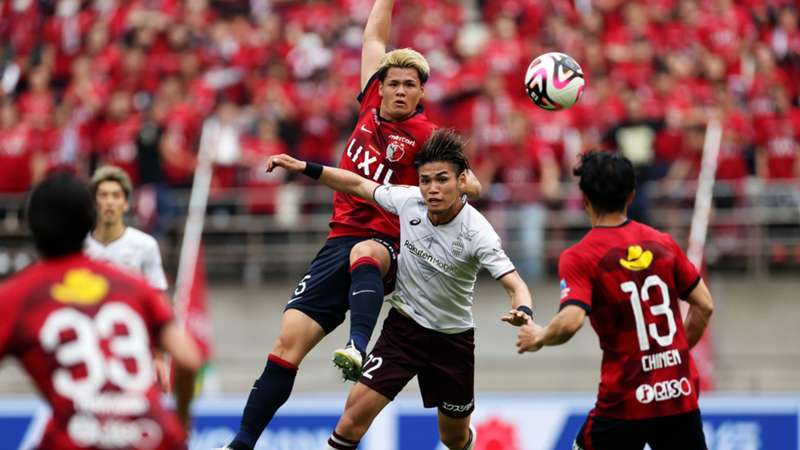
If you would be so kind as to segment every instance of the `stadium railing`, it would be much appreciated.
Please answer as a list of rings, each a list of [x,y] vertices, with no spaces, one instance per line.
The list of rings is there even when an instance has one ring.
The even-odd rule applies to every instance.
[[[253,197],[254,191],[243,188],[215,191],[209,199],[203,238],[207,266],[215,277],[244,280],[247,284],[257,284],[265,277],[296,277],[314,256],[327,236],[332,197],[329,190],[316,186],[288,184],[279,187],[273,198],[275,213],[267,214],[249,212],[245,199]],[[708,266],[712,270],[731,271],[757,277],[784,271],[800,272],[800,188],[796,181],[769,184],[751,180],[745,183],[733,184],[717,181],[706,249]],[[522,184],[492,187],[484,198],[476,203],[496,227],[510,256],[519,263],[526,275],[534,277],[554,273],[559,253],[580,238],[590,226],[581,208],[580,195],[573,183],[564,183],[558,201],[516,203],[508,200],[502,191],[538,192],[536,184]],[[24,195],[0,195],[0,276],[5,276],[33,260],[33,250],[23,223]],[[668,192],[658,186],[649,190],[647,214],[651,224],[672,234],[680,244],[685,245],[688,236],[695,185],[689,181]],[[189,192],[175,191],[176,214],[167,220],[159,239],[167,271],[176,269]],[[259,201],[268,203],[268,198]]]

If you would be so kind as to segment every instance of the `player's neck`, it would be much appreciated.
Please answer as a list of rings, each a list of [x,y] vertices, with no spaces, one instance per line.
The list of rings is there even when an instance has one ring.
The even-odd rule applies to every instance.
[[[120,238],[124,232],[126,228],[122,221],[111,224],[99,224],[92,232],[92,237],[102,244],[106,245]]]
[[[612,213],[600,215],[593,215],[591,218],[592,227],[599,227],[603,228],[616,227],[622,225],[628,221],[628,219],[625,213],[620,212],[618,213]]]
[[[443,213],[434,214],[429,209],[427,214],[430,221],[432,225],[437,226],[446,224],[453,220],[460,212],[464,206],[464,202],[458,202],[454,207],[442,212]]]

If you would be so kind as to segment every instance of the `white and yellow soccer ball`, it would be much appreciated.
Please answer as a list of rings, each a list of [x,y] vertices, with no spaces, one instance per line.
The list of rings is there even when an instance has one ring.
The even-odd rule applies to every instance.
[[[541,55],[534,59],[528,67],[525,78],[525,86],[526,92],[532,102],[541,108],[554,111],[568,108],[576,103],[580,98],[585,87],[585,82],[583,72],[579,64],[567,54],[555,52],[550,52]]]

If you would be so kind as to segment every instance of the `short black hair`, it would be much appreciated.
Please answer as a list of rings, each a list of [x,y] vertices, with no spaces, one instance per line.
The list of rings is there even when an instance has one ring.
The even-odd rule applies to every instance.
[[[448,128],[442,128],[434,131],[416,155],[414,159],[414,166],[418,169],[423,165],[432,162],[445,162],[453,165],[457,176],[469,168],[469,162],[464,154],[465,140],[454,129]]]
[[[32,190],[27,207],[27,218],[36,248],[44,258],[52,258],[82,251],[84,240],[96,223],[95,201],[87,184],[81,180],[72,172],[65,170],[58,170],[51,173]]]
[[[591,150],[581,155],[579,164],[573,169],[573,174],[579,178],[579,187],[586,196],[594,209],[601,213],[621,212],[625,210],[627,198],[636,189],[636,178],[634,169],[630,160],[619,154],[606,151]]]

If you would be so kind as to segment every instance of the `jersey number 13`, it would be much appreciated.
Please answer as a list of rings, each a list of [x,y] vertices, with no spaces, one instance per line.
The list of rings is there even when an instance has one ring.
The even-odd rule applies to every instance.
[[[635,320],[639,346],[642,351],[648,351],[650,347],[649,337],[655,340],[660,346],[665,347],[671,345],[677,330],[674,314],[670,308],[670,298],[668,285],[657,275],[650,275],[645,280],[641,288],[633,281],[628,281],[620,284],[621,291],[630,294],[630,300]],[[642,303],[649,302],[651,293],[654,289],[660,292],[662,300],[660,304],[651,305],[649,311],[652,316],[662,315],[666,316],[668,328],[666,334],[660,335],[655,323],[645,324]]]

